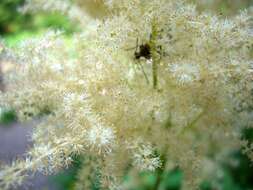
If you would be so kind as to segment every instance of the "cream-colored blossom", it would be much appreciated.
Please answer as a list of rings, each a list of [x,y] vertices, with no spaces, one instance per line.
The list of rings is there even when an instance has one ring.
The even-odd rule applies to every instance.
[[[0,171],[0,188],[9,189],[15,184],[15,180],[19,184],[24,180],[26,172],[39,170],[44,173],[53,173],[69,165],[75,155],[85,155],[85,163],[80,171],[77,189],[91,188],[88,179],[100,178],[102,187],[112,189],[123,188],[122,177],[128,170],[131,174],[145,170],[155,171],[158,167],[160,171],[174,167],[180,167],[184,173],[184,189],[195,189],[205,176],[205,163],[210,153],[225,159],[225,153],[243,146],[245,154],[252,158],[252,146],[247,142],[241,143],[241,131],[246,127],[252,127],[252,114],[249,110],[253,107],[252,96],[252,33],[251,16],[246,12],[236,16],[224,19],[217,16],[196,11],[195,7],[184,1],[168,0],[152,0],[148,1],[138,0],[112,0],[95,2],[106,14],[88,16],[86,11],[90,6],[85,2],[78,1],[73,4],[69,1],[61,1],[29,0],[27,6],[27,10],[59,11],[81,24],[81,30],[66,39],[62,33],[49,31],[38,37],[23,41],[18,47],[11,50],[4,49],[0,55],[16,61],[14,70],[5,76],[6,92],[0,94],[1,107],[15,109],[19,119],[24,120],[41,117],[41,122],[30,135],[35,145],[28,150],[27,159],[18,161]],[[217,165],[216,160],[212,160],[213,165]]]
[[[90,145],[99,149],[101,149],[98,151],[102,151],[105,150],[106,152],[110,152],[111,150],[111,148],[115,142],[114,143],[115,138],[113,130],[110,128],[104,128],[101,126],[92,126],[91,129],[88,130],[87,136],[87,140]]]

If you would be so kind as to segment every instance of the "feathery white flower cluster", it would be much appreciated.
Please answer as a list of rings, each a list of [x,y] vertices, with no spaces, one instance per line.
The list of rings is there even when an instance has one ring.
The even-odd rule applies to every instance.
[[[0,187],[7,188],[13,183],[22,182],[25,172],[39,170],[46,173],[55,172],[71,163],[71,158],[76,155],[86,155],[86,160],[80,172],[80,179],[76,189],[88,188],[87,182],[92,177],[99,176],[103,188],[120,189],[123,175],[130,171],[136,172],[144,170],[165,170],[172,167],[180,167],[184,172],[186,189],[194,189],[203,175],[206,161],[212,159],[208,156],[210,152],[218,154],[240,148],[241,132],[245,127],[252,127],[252,75],[252,58],[253,42],[251,17],[247,13],[227,19],[208,14],[198,13],[194,7],[182,1],[170,0],[106,0],[98,1],[106,14],[100,19],[90,16],[81,32],[76,33],[66,42],[61,34],[48,33],[40,38],[23,42],[21,47],[13,50],[18,63],[15,70],[7,78],[7,91],[1,94],[1,106],[14,108],[21,120],[43,115],[41,123],[34,131],[32,135],[34,146],[28,153],[28,160],[20,167],[22,160],[5,169],[0,177]],[[45,4],[44,0],[28,1],[30,7],[40,8],[37,3]],[[90,169],[87,174],[85,165],[89,165]],[[78,20],[83,20],[80,13]],[[247,154],[253,155],[250,149]]]

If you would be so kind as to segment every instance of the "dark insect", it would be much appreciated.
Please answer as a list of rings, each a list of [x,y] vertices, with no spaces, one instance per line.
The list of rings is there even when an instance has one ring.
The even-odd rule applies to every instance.
[[[149,84],[149,79],[145,71],[143,66],[140,61],[142,57],[143,58],[147,60],[151,60],[152,59],[151,50],[150,44],[148,43],[143,44],[139,45],[138,43],[138,39],[137,37],[136,44],[134,55],[135,60],[139,61],[137,62],[137,66],[139,67],[143,74],[148,84]],[[156,51],[160,54],[160,57],[162,53],[161,52],[162,49],[161,46],[158,46]]]
[[[143,44],[139,46],[139,51],[137,51],[138,47],[138,43],[137,42],[136,50],[134,54],[134,55],[136,59],[140,59],[142,57],[146,59],[151,59],[151,50],[150,45],[146,43],[147,44]]]
[[[134,51],[134,56],[136,60],[140,60],[142,57],[148,60],[151,59],[151,50],[150,45],[146,43],[147,44],[143,44],[139,46],[138,43],[138,39],[137,37],[135,52]],[[149,84],[149,80],[147,74],[146,74],[142,65],[143,64],[137,64],[141,70],[148,84]]]
[[[149,43],[145,43],[145,44],[138,45],[138,38],[137,38],[135,51],[134,54],[134,58],[139,61],[142,57],[143,58],[147,60],[151,60],[152,58],[152,52],[151,47]],[[153,83],[153,87],[156,88],[157,84],[157,67],[156,63],[152,62],[152,67]],[[163,51],[162,50],[162,46],[160,45],[155,47],[155,52],[160,55],[159,61],[159,63],[161,59],[163,54],[165,55]],[[142,65],[143,64],[138,64],[148,84],[149,84],[149,79]],[[150,36],[150,43],[152,39],[152,36]]]
[[[136,49],[134,53],[135,59],[139,60],[140,58],[144,58],[148,60],[152,58],[151,53],[151,48],[149,44],[148,43],[142,44],[139,46],[138,44],[138,40],[137,38]],[[161,58],[161,56],[166,54],[162,52],[162,48],[161,46],[157,46],[156,48],[156,52],[160,55],[160,60]]]

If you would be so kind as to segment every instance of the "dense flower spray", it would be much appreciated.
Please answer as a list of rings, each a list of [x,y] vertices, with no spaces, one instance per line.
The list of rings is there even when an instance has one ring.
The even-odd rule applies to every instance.
[[[251,17],[245,12],[227,19],[208,14],[198,13],[193,5],[177,0],[108,0],[84,3],[77,1],[74,5],[69,2],[62,3],[58,1],[30,0],[23,10],[32,11],[39,9],[62,12],[80,24],[81,30],[67,40],[61,33],[49,31],[43,36],[24,41],[9,53],[16,62],[15,70],[6,77],[7,91],[1,94],[1,103],[3,107],[10,107],[15,109],[21,121],[38,116],[42,117],[40,124],[35,128],[32,134],[33,146],[27,153],[25,160],[19,160],[10,166],[3,166],[0,172],[0,187],[6,189],[21,183],[30,171],[40,171],[46,174],[53,173],[71,164],[74,155],[85,155],[84,167],[80,170],[79,181],[75,189],[89,189],[93,178],[99,178],[102,187],[106,189],[127,189],[127,185],[122,182],[123,175],[140,171],[160,169],[164,170],[179,166],[184,172],[184,189],[196,189],[199,181],[210,176],[211,170],[206,169],[208,164],[215,166],[218,157],[226,158],[228,151],[243,147],[253,161],[252,150],[249,143],[241,139],[241,132],[244,128],[252,127],[252,66],[253,39]],[[102,11],[100,16],[86,10],[93,3],[97,4]]]

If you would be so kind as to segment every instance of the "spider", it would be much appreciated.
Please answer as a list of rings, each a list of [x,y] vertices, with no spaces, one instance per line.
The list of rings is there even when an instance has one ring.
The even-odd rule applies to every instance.
[[[151,49],[149,44],[148,43],[144,44],[141,44],[139,47],[139,52],[138,49],[138,38],[137,40],[136,49],[134,53],[135,59],[139,60],[141,57],[146,58],[144,59],[150,60],[151,58]]]
[[[152,59],[151,48],[150,44],[148,42],[140,45],[139,46],[138,39],[137,37],[136,44],[134,55],[135,60],[139,61],[137,62],[139,63],[137,64],[141,70],[148,84],[149,84],[149,80],[147,75],[142,64],[139,62],[141,59],[151,60]],[[162,50],[161,46],[158,46],[156,51],[160,54],[160,58],[161,56],[161,50]]]
[[[150,60],[151,58],[151,48],[149,44],[148,43],[139,45],[138,43],[138,39],[137,37],[135,50],[134,54],[134,58],[139,61],[142,57],[143,58],[147,60]],[[144,69],[142,64],[138,64],[138,65],[140,68],[148,84],[149,84],[149,80],[147,75]]]

